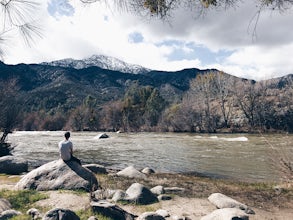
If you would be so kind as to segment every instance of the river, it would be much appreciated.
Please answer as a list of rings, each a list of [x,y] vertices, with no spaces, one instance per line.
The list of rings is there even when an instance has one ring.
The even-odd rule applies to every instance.
[[[292,152],[292,148],[293,136],[281,134],[267,135],[235,134],[217,134],[209,135],[185,133],[107,133],[110,137],[106,139],[98,139],[99,132],[71,132],[71,139],[74,145],[75,155],[82,160],[83,163],[96,163],[104,165],[108,167],[121,169],[133,164],[138,169],[149,167],[159,172],[184,173],[201,173],[209,176],[257,182],[262,181],[277,181],[280,173],[272,160],[278,158],[280,152]],[[57,145],[59,141],[63,139],[64,131],[38,131],[34,132],[26,131],[17,131],[9,135],[9,141],[15,146],[13,154],[24,158],[28,160],[31,167],[36,167],[46,162],[54,160],[59,158]],[[283,149],[279,151],[272,149]],[[284,154],[288,157],[288,153]]]

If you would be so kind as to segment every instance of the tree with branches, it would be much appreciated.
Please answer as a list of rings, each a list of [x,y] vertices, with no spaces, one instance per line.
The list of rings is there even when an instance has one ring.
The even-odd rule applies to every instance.
[[[113,0],[115,5],[119,8],[130,12],[139,14],[144,16],[148,14],[149,15],[157,17],[161,19],[165,19],[171,16],[174,10],[180,7],[184,7],[187,9],[197,9],[201,10],[215,8],[221,8],[225,9],[231,7],[233,7],[242,2],[241,0],[126,0],[122,1],[118,0]],[[271,10],[282,11],[286,10],[292,7],[293,3],[293,0],[254,0],[255,3],[258,9],[256,16],[258,16],[262,10],[269,9]],[[104,0],[79,0],[86,4],[98,2],[108,2]]]
[[[20,104],[19,100],[17,100],[16,95],[18,91],[17,81],[14,79],[10,79],[12,80],[4,81],[0,82],[0,95],[1,93],[0,100],[0,130],[1,134],[0,143],[0,156],[10,154],[11,146],[6,141],[8,134],[12,132],[12,130],[17,124],[19,120],[21,111]]]
[[[40,28],[35,19],[33,15],[35,14],[35,10],[37,10],[39,5],[36,1],[32,0],[0,0],[0,20],[1,18],[0,25],[0,55],[3,59],[4,51],[3,47],[7,44],[8,40],[11,36],[15,36],[20,35],[23,39],[26,44],[30,45],[37,36],[40,37],[41,33]]]
[[[235,6],[241,2],[241,0],[126,0],[122,1],[118,0],[114,0],[109,3],[109,1],[101,0],[78,0],[85,4],[90,4],[98,2],[103,2],[109,5],[113,2],[116,7],[127,12],[140,15],[141,16],[148,16],[158,18],[162,20],[165,20],[172,17],[174,11],[179,8],[182,7],[193,10],[197,9],[202,12],[207,9],[220,8],[224,8],[224,9]],[[39,3],[35,0],[0,0],[0,55],[3,59],[4,50],[4,46],[7,42],[8,36],[15,36],[15,30],[23,37],[24,41],[28,44],[32,43],[37,36],[41,36],[41,30],[34,17],[35,13],[39,6]],[[293,0],[254,0],[257,7],[256,19],[257,21],[262,10],[268,9],[281,12],[291,8],[293,4]]]

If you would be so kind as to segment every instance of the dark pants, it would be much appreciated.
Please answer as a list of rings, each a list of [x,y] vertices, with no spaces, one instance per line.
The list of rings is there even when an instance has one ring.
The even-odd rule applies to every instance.
[[[81,161],[77,158],[72,155],[70,161],[74,161],[80,164],[81,166]]]

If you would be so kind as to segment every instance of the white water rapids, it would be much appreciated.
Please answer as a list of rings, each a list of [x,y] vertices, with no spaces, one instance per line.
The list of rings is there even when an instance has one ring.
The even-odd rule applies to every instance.
[[[74,145],[75,155],[81,159],[83,163],[98,163],[109,167],[121,169],[132,164],[138,169],[149,167],[159,172],[193,173],[201,173],[210,176],[236,179],[246,181],[271,181],[278,180],[278,176],[279,172],[272,162],[271,158],[274,153],[272,147],[289,149],[293,141],[293,136],[287,135],[269,135],[227,134],[207,135],[184,133],[106,133],[111,137],[107,139],[97,139],[99,133],[95,132],[71,132],[71,139]],[[13,154],[29,160],[31,167],[35,167],[46,162],[59,158],[57,145],[59,141],[63,139],[64,131],[44,131],[40,132],[18,131],[9,135],[9,140],[15,147]]]

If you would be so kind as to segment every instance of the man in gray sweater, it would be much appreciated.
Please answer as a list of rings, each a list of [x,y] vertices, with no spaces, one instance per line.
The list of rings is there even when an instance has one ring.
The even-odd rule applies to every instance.
[[[74,161],[80,164],[81,166],[81,161],[77,158],[73,156],[73,145],[71,141],[69,140],[70,136],[70,132],[65,132],[64,136],[65,138],[65,140],[59,142],[58,147],[59,145],[59,151],[61,159],[65,162],[68,161]]]

